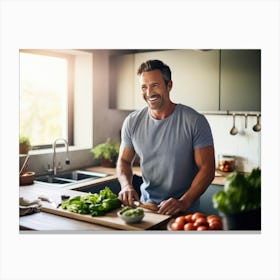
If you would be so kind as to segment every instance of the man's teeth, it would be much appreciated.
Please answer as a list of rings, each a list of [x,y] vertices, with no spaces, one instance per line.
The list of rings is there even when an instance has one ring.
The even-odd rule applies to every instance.
[[[157,97],[152,97],[148,99],[149,101],[153,101],[157,99]]]

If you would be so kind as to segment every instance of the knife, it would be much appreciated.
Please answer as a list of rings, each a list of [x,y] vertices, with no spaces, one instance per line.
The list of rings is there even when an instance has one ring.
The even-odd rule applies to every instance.
[[[59,208],[62,204],[62,203],[70,198],[70,195],[61,195],[61,202],[58,204],[56,208]]]
[[[39,196],[38,199],[42,200],[40,201],[44,201],[49,202],[55,209],[57,206],[57,205],[54,200],[51,199],[45,196]]]

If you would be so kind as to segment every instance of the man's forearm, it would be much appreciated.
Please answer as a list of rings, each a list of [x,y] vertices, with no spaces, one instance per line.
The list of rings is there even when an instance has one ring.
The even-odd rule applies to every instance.
[[[201,169],[197,174],[188,190],[180,199],[180,201],[183,201],[189,207],[202,195],[211,183],[213,180],[215,176],[215,171],[209,170]]]
[[[133,172],[131,163],[125,162],[127,161],[119,160],[117,164],[117,174],[119,182],[120,182],[121,188],[123,188],[127,186],[132,184],[132,182]]]

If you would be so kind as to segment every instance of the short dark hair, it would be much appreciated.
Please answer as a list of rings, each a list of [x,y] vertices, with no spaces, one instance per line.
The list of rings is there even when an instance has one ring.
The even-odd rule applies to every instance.
[[[146,72],[159,69],[162,73],[166,86],[168,83],[171,79],[171,71],[168,65],[159,60],[149,60],[147,61],[142,63],[139,67],[137,71],[137,75],[141,75],[144,72]]]

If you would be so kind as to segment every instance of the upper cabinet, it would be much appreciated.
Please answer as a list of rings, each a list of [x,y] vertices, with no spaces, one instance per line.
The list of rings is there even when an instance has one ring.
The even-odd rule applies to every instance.
[[[135,68],[134,73],[138,73],[136,72],[141,63],[150,59],[157,59],[161,60],[170,67],[172,74],[173,87],[170,93],[170,99],[176,103],[181,103],[192,107],[197,110],[218,110],[219,90],[219,51],[202,52],[193,50],[170,50],[168,51],[158,51],[135,54]],[[135,108],[141,108],[146,105],[142,97],[140,89],[140,84],[138,78],[135,74],[135,86],[136,90],[135,94]]]
[[[145,61],[151,59],[158,59],[169,65],[172,73],[173,87],[170,93],[170,97],[172,101],[190,106],[197,110],[202,112],[209,111],[260,111],[260,50],[212,50],[207,51],[191,50],[165,50],[163,51],[150,51],[114,56],[110,58],[110,74],[111,78],[110,83],[110,101],[111,107],[123,110],[133,110],[143,108],[146,104],[141,94],[140,85],[137,74],[137,70],[140,64]]]
[[[116,108],[120,110],[134,110],[135,108],[134,95],[135,97],[135,88],[134,81],[135,77],[134,64],[134,54],[125,54],[127,55],[112,56],[110,60],[110,108]]]
[[[261,50],[221,50],[221,55],[220,59],[221,63],[220,95],[220,110],[239,111],[261,111]]]

